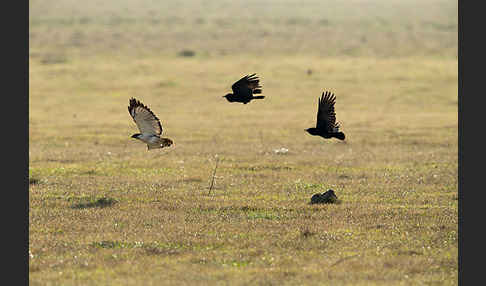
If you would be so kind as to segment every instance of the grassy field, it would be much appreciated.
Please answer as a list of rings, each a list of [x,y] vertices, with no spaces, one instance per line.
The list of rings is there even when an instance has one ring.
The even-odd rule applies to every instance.
[[[151,1],[30,1],[29,22],[29,282],[35,285],[457,285],[458,258],[457,113],[457,1],[294,1]],[[129,97],[140,99],[161,119],[165,135],[176,143],[171,148],[147,151],[147,146],[129,137],[138,131],[127,110]],[[303,130],[315,124],[318,97],[325,89],[336,93],[336,114],[347,137],[345,142],[312,137]],[[260,76],[266,98],[246,105],[228,103],[223,97],[238,78],[254,72]],[[341,203],[328,205],[309,205],[312,194],[333,188]],[[214,188],[207,192],[218,159]],[[290,150],[283,155],[273,151],[282,147]],[[195,56],[181,56],[182,51],[193,51]]]

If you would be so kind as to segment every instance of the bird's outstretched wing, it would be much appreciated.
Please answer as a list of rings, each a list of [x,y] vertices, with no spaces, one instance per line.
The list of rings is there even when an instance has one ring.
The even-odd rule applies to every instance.
[[[316,128],[318,129],[325,130],[328,132],[338,132],[339,128],[339,123],[336,122],[336,116],[334,108],[335,100],[335,95],[327,91],[322,93],[322,95],[318,102],[318,108]]]
[[[131,98],[129,102],[128,110],[136,124],[141,133],[150,134],[160,135],[163,129],[158,118],[150,109],[134,98]]]
[[[249,75],[248,75],[242,78],[236,82],[232,85],[232,89],[234,94],[242,95],[246,95],[250,96],[254,93],[261,93],[261,89],[259,88],[263,87],[259,85],[259,79],[256,75],[256,73],[253,74]]]

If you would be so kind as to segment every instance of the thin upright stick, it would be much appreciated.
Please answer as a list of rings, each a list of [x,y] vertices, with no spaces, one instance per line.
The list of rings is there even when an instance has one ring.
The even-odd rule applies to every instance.
[[[215,176],[216,171],[218,164],[219,160],[218,156],[216,159],[216,163],[215,168],[213,172],[212,180],[210,185],[208,195],[209,195],[213,187]]]

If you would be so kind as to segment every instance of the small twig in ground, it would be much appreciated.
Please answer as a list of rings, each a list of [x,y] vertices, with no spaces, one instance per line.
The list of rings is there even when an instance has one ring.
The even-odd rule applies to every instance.
[[[259,135],[260,139],[263,150],[265,150],[265,146],[263,136],[262,130],[261,132],[260,130]]]
[[[331,267],[332,267],[344,261],[361,255],[357,254],[355,255],[353,255],[345,257],[340,259],[330,266]]]
[[[219,160],[219,159],[216,155],[216,164],[214,169],[211,183],[209,189],[208,195],[209,195],[213,187],[214,183],[215,175]]]

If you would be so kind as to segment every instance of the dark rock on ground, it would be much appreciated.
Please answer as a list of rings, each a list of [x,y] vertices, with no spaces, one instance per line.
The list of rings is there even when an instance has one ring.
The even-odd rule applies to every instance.
[[[329,190],[321,194],[319,193],[315,194],[311,197],[311,201],[310,204],[329,203],[335,203],[339,200],[332,189],[329,189]]]

